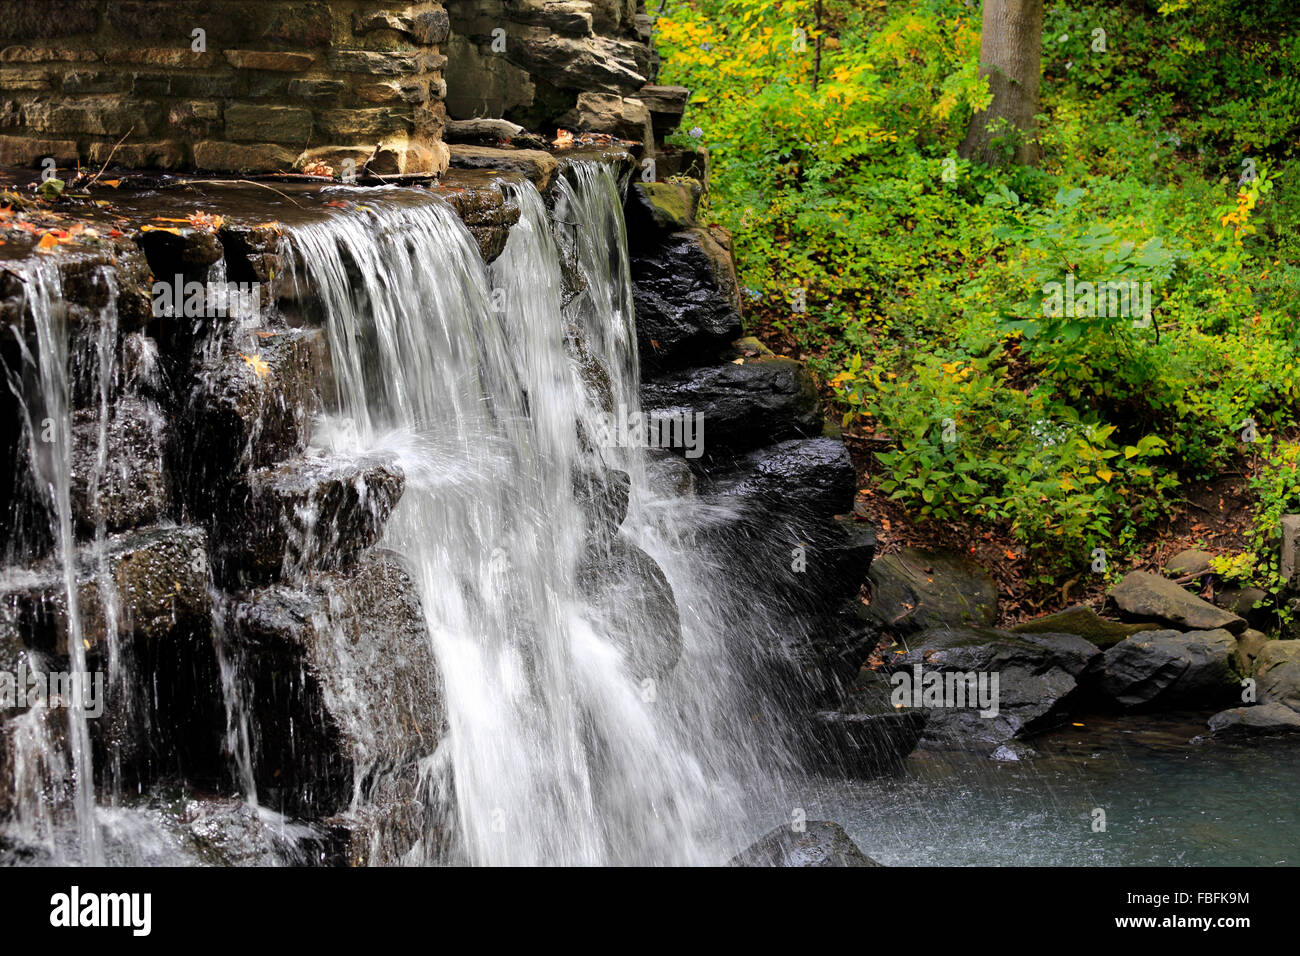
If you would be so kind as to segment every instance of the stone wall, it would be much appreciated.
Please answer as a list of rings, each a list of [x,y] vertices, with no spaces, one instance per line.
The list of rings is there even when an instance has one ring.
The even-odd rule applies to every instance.
[[[449,85],[446,105],[450,116],[461,121],[480,117],[505,118],[535,131],[560,127],[608,133],[650,145],[677,126],[689,92],[683,88],[655,86],[660,62],[651,42],[653,24],[644,0],[446,0],[453,33],[447,45]]]
[[[337,173],[350,156],[361,169],[380,174],[439,173],[448,165],[441,134],[445,121],[442,47],[449,35],[449,18],[441,3],[359,0],[0,0],[0,164],[39,166],[50,156],[61,166],[113,162],[132,168],[195,168],[219,171],[286,171],[324,161]]]

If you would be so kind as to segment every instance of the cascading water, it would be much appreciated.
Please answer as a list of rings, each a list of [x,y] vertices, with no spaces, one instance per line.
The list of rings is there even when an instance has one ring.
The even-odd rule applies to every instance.
[[[644,450],[592,441],[613,412],[638,409],[636,353],[620,197],[606,166],[574,162],[560,191],[555,214],[566,249],[557,244],[540,197],[530,184],[507,187],[522,214],[500,258],[485,271],[470,235],[442,202],[396,192],[368,196],[366,212],[290,229],[299,286],[313,288],[324,311],[337,390],[336,407],[316,439],[338,451],[395,453],[406,475],[406,491],[386,530],[385,544],[406,556],[419,581],[429,633],[443,679],[450,731],[425,766],[434,800],[454,792],[454,846],[463,860],[478,864],[720,863],[744,836],[743,786],[762,776],[772,780],[787,765],[778,739],[756,740],[735,716],[740,684],[715,576],[689,556],[686,500],[667,500],[649,481]],[[611,468],[629,475],[631,505],[620,536],[594,526],[592,498],[611,486]],[[564,308],[561,255],[575,259],[587,288]],[[678,594],[649,600],[661,578],[656,562]]]

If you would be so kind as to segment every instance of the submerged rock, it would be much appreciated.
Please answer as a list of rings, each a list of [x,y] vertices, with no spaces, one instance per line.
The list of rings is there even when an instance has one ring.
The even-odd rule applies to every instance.
[[[1300,714],[1280,702],[1274,701],[1250,706],[1235,707],[1217,713],[1208,720],[1207,724],[1214,737],[1247,738],[1300,732]]]
[[[1189,593],[1173,581],[1158,575],[1133,570],[1110,593],[1109,598],[1127,616],[1141,620],[1156,620],[1178,630],[1205,631],[1223,628],[1235,634],[1245,629],[1247,622],[1242,618]]]
[[[838,824],[826,821],[806,821],[803,831],[795,831],[785,826],[774,829],[741,853],[732,858],[728,865],[736,867],[876,867],[881,865],[863,853]]]
[[[962,556],[929,552],[906,548],[899,552],[883,556],[873,563],[869,576],[871,584],[871,613],[883,628],[898,634],[908,634],[934,627],[990,626],[997,619],[997,589],[991,577],[974,563]]]
[[[1126,708],[1227,703],[1239,692],[1238,676],[1232,665],[1237,640],[1226,629],[1184,633],[1168,630],[1143,632],[1132,636],[1110,648],[1105,655],[1105,674],[1101,685],[1104,693]]]

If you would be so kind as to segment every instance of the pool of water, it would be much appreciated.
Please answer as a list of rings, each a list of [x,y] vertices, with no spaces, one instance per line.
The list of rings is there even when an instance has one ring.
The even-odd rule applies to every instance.
[[[896,774],[872,780],[814,778],[803,806],[808,818],[839,822],[865,852],[886,866],[1026,865],[1055,866],[1219,865],[1280,866],[1300,864],[1300,739],[1293,737],[1241,743],[1194,739],[1204,731],[1204,714],[1163,718],[1091,719],[1032,741],[1037,756],[1017,762],[998,762],[981,755],[927,751],[914,753]],[[1104,810],[1104,830],[1094,826]]]

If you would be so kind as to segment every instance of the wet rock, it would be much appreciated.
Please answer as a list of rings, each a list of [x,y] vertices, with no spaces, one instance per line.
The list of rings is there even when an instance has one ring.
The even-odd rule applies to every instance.
[[[217,501],[210,494],[246,470],[273,465],[305,449],[309,436],[311,423],[320,406],[319,386],[328,373],[328,355],[324,335],[320,330],[287,330],[247,342],[242,349],[233,351],[202,368],[184,413],[186,446],[180,449],[180,478],[191,506],[201,514],[209,514]]]
[[[1257,655],[1255,665],[1255,677],[1258,683],[1259,701],[1264,702],[1279,702],[1300,714],[1300,640],[1268,641]]]
[[[1209,718],[1207,724],[1213,736],[1229,738],[1250,738],[1300,732],[1300,714],[1280,702],[1273,701],[1250,706],[1235,707],[1220,712]]]
[[[371,794],[366,803],[320,821],[328,836],[324,858],[327,864],[357,867],[402,865],[412,853],[420,861],[445,859],[450,847],[451,829],[446,810],[432,810],[420,796],[419,767],[410,767],[386,782],[381,792]]]
[[[728,865],[738,867],[875,867],[881,865],[864,854],[838,824],[825,821],[806,821],[804,830],[798,832],[784,826],[774,829],[741,853],[732,858]]]
[[[1148,623],[1124,623],[1103,619],[1090,607],[1080,605],[1012,626],[1011,631],[1015,633],[1064,633],[1077,635],[1090,641],[1100,648],[1105,649],[1134,634],[1147,630],[1159,630],[1159,625]]]
[[[1132,571],[1110,592],[1109,598],[1127,617],[1140,620],[1155,620],[1177,629],[1202,631],[1223,628],[1235,634],[1245,629],[1247,621],[1237,615],[1219,608],[1191,594],[1169,579],[1145,572]]]
[[[271,586],[230,600],[220,611],[226,652],[234,660],[241,697],[257,730],[252,746],[254,775],[262,799],[286,813],[311,818],[346,812],[355,796],[379,792],[435,748],[443,731],[443,706],[439,674],[429,645],[425,621],[415,586],[396,554],[370,550],[350,569],[318,575],[302,588]]]
[[[227,587],[247,587],[267,583],[280,577],[298,579],[310,571],[337,568],[352,562],[358,553],[376,543],[405,488],[405,477],[394,456],[373,455],[358,458],[338,456],[306,457],[253,471],[246,482],[237,487],[227,505],[214,516],[213,538],[216,544],[212,567],[217,581]]]
[[[178,227],[175,232],[156,229],[142,232],[138,241],[155,276],[165,281],[178,274],[190,276],[202,275],[207,268],[222,259],[223,249],[216,233],[189,227]]]
[[[80,531],[91,534],[100,520],[110,532],[155,523],[170,507],[170,491],[164,471],[164,442],[166,422],[158,406],[136,399],[125,399],[112,406],[105,430],[103,463],[99,461],[100,425],[98,411],[82,410],[74,413],[71,449],[71,486],[73,509]]]
[[[574,475],[574,490],[588,524],[588,540],[596,545],[608,547],[616,535],[627,514],[630,494],[630,477],[627,472],[615,469],[609,469],[602,471],[587,470]]]
[[[1177,706],[1181,705],[1200,706],[1231,701],[1240,691],[1232,660],[1237,638],[1223,629],[1184,633],[1170,630],[1144,632],[1130,637],[1105,652],[1105,672],[1101,686],[1103,692],[1125,708]]]
[[[1010,738],[1028,736],[1062,723],[1074,707],[1083,702],[1087,687],[1097,678],[1102,653],[1091,643],[1074,635],[1056,634],[1015,635],[1005,631],[981,628],[933,628],[906,640],[907,653],[887,657],[892,689],[899,691],[899,701],[914,709],[918,701],[929,717],[923,739],[928,745],[943,748],[989,750]],[[985,707],[978,699],[982,688],[991,705]],[[939,695],[927,703],[926,688]]]
[[[477,170],[485,169],[520,173],[533,182],[541,192],[546,192],[553,183],[559,169],[559,163],[551,154],[538,150],[501,149],[492,147],[454,144],[450,147],[450,163],[453,168]]]
[[[659,490],[661,494],[682,497],[694,497],[697,492],[696,478],[688,463],[684,459],[668,450],[658,449],[646,449],[647,471],[651,486]]]
[[[663,234],[687,230],[696,225],[695,218],[702,195],[702,187],[696,182],[638,182],[631,183],[625,208],[629,245],[637,250],[658,244]]]
[[[860,669],[840,709],[815,713],[812,730],[812,755],[819,766],[828,770],[856,776],[869,776],[884,773],[896,768],[916,749],[929,716],[919,709],[898,709],[891,702],[891,688],[885,674],[864,667]]]
[[[639,352],[644,368],[670,368],[708,360],[741,333],[741,312],[739,292],[730,256],[705,229],[690,229],[669,234],[652,247],[640,249],[632,255],[631,266]]]
[[[765,515],[772,510],[792,510],[828,518],[851,511],[855,492],[856,475],[851,457],[842,442],[827,438],[790,439],[756,451],[739,460],[727,474],[710,481],[710,491],[731,498],[742,499],[747,507]]]
[[[642,408],[652,415],[666,416],[703,414],[705,424],[704,451],[710,455],[720,451],[740,452],[795,436],[813,437],[820,434],[822,423],[819,397],[810,374],[800,362],[785,358],[771,358],[672,373],[642,384]]]
[[[486,263],[494,261],[505,248],[510,228],[519,221],[520,211],[518,204],[507,199],[501,189],[493,185],[489,187],[469,185],[459,186],[457,180],[449,176],[443,183],[453,188],[439,194],[452,205],[479,245],[480,253]]]
[[[1012,740],[999,745],[989,757],[995,761],[1005,763],[1020,762],[1032,759],[1038,755],[1034,749],[1020,741]]]
[[[106,541],[103,564],[106,579],[101,579],[100,563],[90,545],[78,549],[74,564],[83,641],[92,648],[104,644],[112,621],[119,637],[156,642],[180,635],[206,632],[210,622],[206,553],[207,537],[201,529],[177,526],[110,536]],[[6,580],[0,601],[10,609],[26,642],[34,648],[61,656],[67,654],[68,624],[66,595],[61,569],[51,561],[33,570],[11,574]]]
[[[898,634],[906,634],[941,626],[989,626],[997,619],[997,590],[991,576],[963,556],[928,552],[906,548],[898,553],[882,556],[873,563],[869,576],[871,591],[871,613],[883,628]]]
[[[593,627],[619,644],[624,652],[630,676],[635,680],[664,677],[675,666],[681,655],[683,646],[679,614],[673,590],[662,570],[652,557],[619,534],[607,549],[593,548],[580,570],[580,580],[589,600]]]
[[[195,799],[187,802],[182,811],[181,822],[186,841],[202,863],[214,866],[276,866],[282,862],[280,849],[256,809],[240,799]]]

